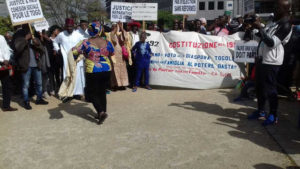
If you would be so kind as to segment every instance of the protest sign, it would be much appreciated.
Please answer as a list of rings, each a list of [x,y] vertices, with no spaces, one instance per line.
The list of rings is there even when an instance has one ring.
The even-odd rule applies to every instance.
[[[235,62],[246,63],[253,63],[255,62],[255,58],[257,55],[258,42],[256,41],[247,41],[249,42],[243,41],[236,41],[235,44],[234,56],[234,60]]]
[[[239,36],[239,33],[226,37],[222,37],[205,35],[194,32],[187,32],[171,31],[167,33],[161,33],[153,31],[146,31],[151,34],[147,39],[150,44],[153,55],[151,59],[150,70],[150,84],[157,85],[179,87],[198,89],[208,89],[217,88],[234,87],[243,75],[239,66],[233,60],[233,53],[235,40],[240,40],[242,36]]]
[[[155,21],[157,20],[158,8],[158,4],[156,3],[133,3],[132,10],[132,19],[139,21]]]
[[[132,18],[132,3],[118,2],[111,2],[111,21],[114,22],[129,22]]]
[[[44,18],[41,6],[39,0],[6,0],[6,2],[10,16],[11,20],[13,25],[18,25],[22,24],[31,23],[38,20],[42,20]]]
[[[42,30],[46,30],[46,32],[49,28],[49,25],[46,19],[45,19],[41,21],[37,21],[33,23],[35,24],[33,24],[36,31],[42,32]]]
[[[244,14],[248,14],[254,12],[255,11],[254,8],[254,0],[244,0]]]
[[[173,0],[173,14],[176,15],[176,14],[183,15],[195,15],[197,12],[197,0]]]

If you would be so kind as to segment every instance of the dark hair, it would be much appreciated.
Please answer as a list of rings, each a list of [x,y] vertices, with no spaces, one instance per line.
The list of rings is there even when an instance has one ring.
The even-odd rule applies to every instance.
[[[51,36],[56,29],[59,29],[61,32],[61,28],[57,25],[54,25],[50,27],[49,30],[49,36]]]

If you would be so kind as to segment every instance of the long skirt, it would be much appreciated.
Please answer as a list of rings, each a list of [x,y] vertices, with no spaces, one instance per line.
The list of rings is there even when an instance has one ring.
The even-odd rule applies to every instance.
[[[110,79],[110,72],[100,72],[98,73],[86,73],[86,86],[85,91],[86,99],[92,103],[97,112],[98,113],[107,111],[107,104],[106,93],[107,83],[109,83]]]

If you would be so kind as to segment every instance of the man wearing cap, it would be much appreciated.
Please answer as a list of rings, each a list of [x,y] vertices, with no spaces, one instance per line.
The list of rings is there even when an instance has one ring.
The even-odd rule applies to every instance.
[[[60,50],[63,56],[63,78],[66,78],[67,72],[69,68],[68,61],[68,54],[72,49],[74,47],[82,40],[86,38],[79,33],[79,31],[74,30],[74,20],[68,17],[65,21],[65,31],[62,32],[58,34],[58,35],[53,42],[54,48],[57,53]],[[76,71],[77,69],[75,84],[73,95],[83,95],[84,93],[85,82],[84,73],[84,67],[83,60],[77,63],[76,68]]]
[[[80,20],[80,24],[78,29],[76,30],[82,35],[84,39],[88,39],[89,38],[88,29],[88,23],[89,25],[88,21],[84,20]]]

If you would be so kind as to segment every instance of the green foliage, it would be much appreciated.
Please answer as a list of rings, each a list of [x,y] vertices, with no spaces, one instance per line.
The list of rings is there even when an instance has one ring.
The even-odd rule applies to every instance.
[[[8,31],[13,31],[13,27],[11,21],[9,17],[6,17],[0,16],[0,34],[3,35]]]
[[[184,20],[183,19],[183,17],[182,16],[174,15],[169,11],[158,11],[158,25],[162,25],[163,23],[164,27],[164,28],[169,29],[171,29],[173,25],[173,21],[176,19],[180,21]]]

